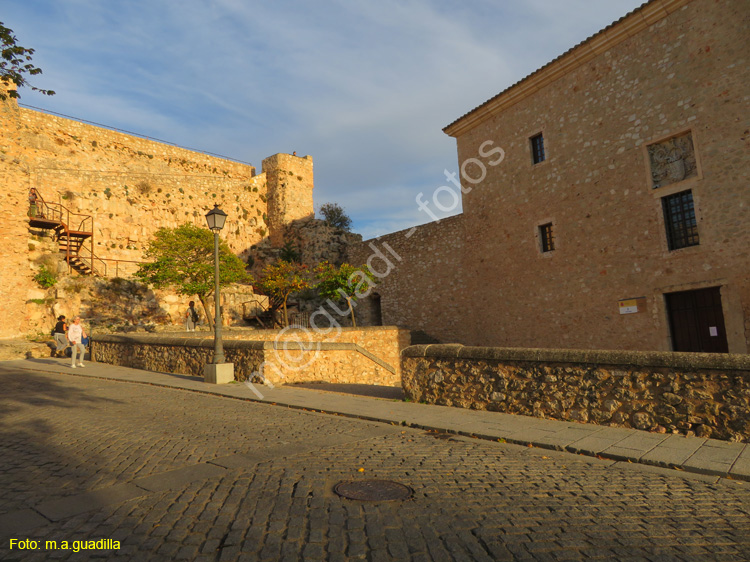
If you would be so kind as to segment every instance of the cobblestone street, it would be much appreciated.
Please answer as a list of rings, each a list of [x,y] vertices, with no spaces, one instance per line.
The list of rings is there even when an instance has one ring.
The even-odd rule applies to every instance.
[[[21,371],[5,366],[0,369],[3,392],[0,401],[0,560],[80,559],[92,556],[114,560],[545,560],[611,559],[622,560],[750,560],[750,483],[538,449],[462,437],[146,385]],[[413,488],[412,499],[389,502],[361,502],[339,498],[332,489],[340,480],[391,479]],[[119,540],[120,549],[78,552],[45,549],[46,540]],[[38,550],[10,549],[10,539],[40,540]]]

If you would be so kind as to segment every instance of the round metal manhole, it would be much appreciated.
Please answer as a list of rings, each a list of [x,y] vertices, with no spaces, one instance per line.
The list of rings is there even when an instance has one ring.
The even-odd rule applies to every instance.
[[[384,480],[360,480],[356,481],[347,481],[341,482],[334,487],[335,493],[344,498],[361,501],[387,501],[408,499],[412,494],[412,490],[408,487],[397,482]]]

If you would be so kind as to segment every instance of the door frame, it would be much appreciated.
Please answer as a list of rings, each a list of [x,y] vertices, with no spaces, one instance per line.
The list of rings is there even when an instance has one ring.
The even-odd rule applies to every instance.
[[[662,327],[662,349],[672,351],[674,347],[672,340],[666,294],[670,293],[696,290],[714,287],[719,287],[726,334],[730,354],[748,354],[748,344],[745,338],[745,320],[739,290],[725,278],[711,280],[673,285],[657,288],[655,292],[660,298],[661,306],[657,307],[657,311]]]

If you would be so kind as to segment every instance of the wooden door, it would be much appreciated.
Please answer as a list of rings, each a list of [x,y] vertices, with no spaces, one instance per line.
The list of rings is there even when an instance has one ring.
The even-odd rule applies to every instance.
[[[728,353],[728,345],[724,321],[719,286],[710,288],[665,294],[672,339],[673,351],[724,353]]]

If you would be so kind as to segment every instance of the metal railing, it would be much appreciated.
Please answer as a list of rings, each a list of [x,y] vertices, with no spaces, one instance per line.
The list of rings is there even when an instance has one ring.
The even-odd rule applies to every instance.
[[[147,262],[132,260],[128,260],[109,258],[96,258],[103,262],[107,262],[109,265],[108,270],[111,275],[106,275],[113,277],[121,277],[125,276],[132,277],[137,270],[140,264],[149,263]]]
[[[45,201],[36,188],[31,188],[29,198],[29,216],[32,221],[43,221],[47,223],[46,228],[56,228],[58,242],[64,231],[66,239],[66,261],[70,271],[73,267],[70,258],[75,257],[82,261],[91,271],[93,275],[99,275],[106,276],[107,267],[103,260],[95,256],[93,241],[94,237],[93,216],[73,212],[61,203],[52,203]],[[75,253],[71,255],[72,233],[79,239]],[[63,230],[58,230],[58,226]]]

